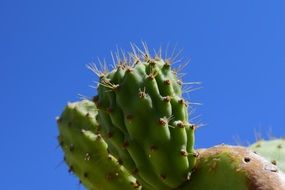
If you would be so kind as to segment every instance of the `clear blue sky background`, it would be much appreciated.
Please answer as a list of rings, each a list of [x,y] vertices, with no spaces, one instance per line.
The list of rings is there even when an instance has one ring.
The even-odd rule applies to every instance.
[[[197,131],[197,147],[207,147],[222,143],[236,144],[236,139],[240,139],[240,143],[254,142],[254,130],[262,133],[263,137],[267,137],[271,130],[274,136],[285,135],[284,115],[285,101],[285,0],[233,0],[201,1],[183,0],[179,1],[151,0],[140,1],[136,0],[123,0],[119,1],[101,0],[94,1],[54,0],[45,1],[33,0],[0,0],[0,116],[1,120],[0,131],[0,173],[1,189],[10,190],[26,189],[31,190],[70,190],[79,188],[77,179],[67,173],[67,167],[62,162],[62,152],[57,147],[56,137],[58,133],[55,120],[67,102],[78,100],[78,93],[90,96],[96,94],[95,90],[89,87],[96,78],[84,65],[97,60],[97,57],[110,59],[110,50],[115,50],[116,45],[128,50],[130,42],[146,41],[150,47],[157,48],[168,43],[184,49],[183,56],[192,60],[184,72],[188,74],[183,78],[187,81],[201,81],[203,88],[189,95],[194,102],[202,102],[203,106],[197,106],[193,116],[201,116],[195,121],[207,124]]]

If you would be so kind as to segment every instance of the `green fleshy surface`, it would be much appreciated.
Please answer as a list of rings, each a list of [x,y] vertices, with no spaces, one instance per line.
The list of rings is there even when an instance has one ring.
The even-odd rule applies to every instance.
[[[186,181],[195,164],[194,139],[194,127],[189,123],[188,118],[187,105],[181,94],[181,85],[175,73],[172,71],[170,66],[161,59],[149,59],[144,61],[142,60],[132,66],[124,65],[118,65],[116,69],[105,75],[100,78],[98,89],[98,97],[94,99],[96,104],[99,109],[97,120],[100,124],[102,134],[107,137],[106,142],[114,147],[113,151],[115,156],[122,161],[123,165],[130,171],[136,171],[136,177],[140,178],[147,184],[155,190],[161,190],[174,189]]]
[[[252,150],[256,152],[271,162],[275,164],[284,172],[285,172],[285,139],[274,139],[270,140],[262,140],[258,141],[250,146],[248,147]]]
[[[232,158],[228,151],[223,151],[216,154],[211,155],[203,156],[197,161],[197,165],[195,171],[192,175],[189,182],[181,189],[186,190],[248,190],[246,178],[244,173],[235,171],[238,169],[239,161]]]
[[[285,175],[274,165],[262,157],[255,153],[245,147],[223,145],[219,145],[208,149],[199,150],[199,154],[196,167],[190,178],[190,180],[177,189],[179,190],[285,190]]]
[[[142,187],[137,184],[136,179],[132,176],[119,164],[117,159],[108,153],[108,145],[98,133],[98,124],[95,118],[97,113],[97,109],[94,103],[87,100],[68,104],[58,121],[59,130],[60,134],[58,138],[60,144],[64,152],[65,160],[69,167],[69,171],[79,177],[81,183],[89,190],[117,190],[119,186],[120,189],[129,190],[139,189]]]

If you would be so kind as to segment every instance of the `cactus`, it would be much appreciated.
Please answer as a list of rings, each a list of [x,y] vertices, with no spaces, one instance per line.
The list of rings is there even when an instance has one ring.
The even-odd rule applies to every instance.
[[[89,189],[92,190],[113,190],[119,187],[125,190],[137,189],[141,188],[134,177],[133,177],[117,162],[119,161],[107,152],[107,145],[101,136],[97,134],[98,124],[95,119],[97,112],[95,104],[90,101],[85,100],[83,101],[68,104],[62,114],[58,119],[58,123],[60,134],[58,138],[60,144],[65,154],[65,158],[64,159],[69,166],[69,171],[72,172],[79,177],[81,183]]]
[[[242,147],[223,145],[197,151],[194,150],[194,134],[196,127],[188,121],[188,104],[182,95],[182,83],[176,72],[172,69],[171,60],[163,59],[161,55],[151,56],[146,47],[144,52],[132,45],[133,51],[127,59],[123,53],[123,59],[116,58],[118,63],[111,72],[104,67],[101,71],[95,66],[89,66],[99,77],[98,88],[97,86],[98,95],[94,96],[93,101],[85,100],[68,104],[58,120],[59,132],[58,140],[65,154],[64,160],[69,165],[69,171],[79,177],[81,183],[90,190],[113,190],[118,189],[129,190],[133,189],[144,190],[253,190],[285,190],[285,175],[278,168],[285,170],[285,152],[283,148],[285,144],[285,140],[260,141],[248,148]],[[255,154],[252,150],[254,150],[261,155]],[[271,163],[260,156],[266,157]]]
[[[250,190],[285,190],[285,175],[277,169],[277,167],[260,156],[244,147],[220,145],[201,151],[197,160],[197,164],[189,182],[182,186],[179,190]]]
[[[274,164],[278,166],[281,170],[285,172],[285,139],[274,139],[272,140],[262,140],[258,141],[250,146],[248,147],[252,150],[256,152],[270,161]]]
[[[188,180],[195,163],[195,153],[193,148],[194,140],[194,126],[188,122],[187,103],[183,98],[181,88],[182,83],[175,72],[171,69],[170,60],[164,60],[158,56],[152,58],[148,52],[144,54],[138,55],[134,50],[133,59],[119,60],[115,69],[109,72],[99,72],[98,96],[93,99],[99,109],[97,119],[100,124],[100,129],[107,142],[110,147],[110,152],[121,161],[125,167],[140,180],[154,189],[172,189],[177,187],[187,180]]]

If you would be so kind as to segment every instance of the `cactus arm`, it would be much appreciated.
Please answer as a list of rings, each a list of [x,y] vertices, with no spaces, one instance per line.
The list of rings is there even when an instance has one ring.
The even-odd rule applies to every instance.
[[[98,133],[98,124],[95,118],[97,113],[97,109],[94,103],[87,100],[68,104],[62,114],[58,121],[59,130],[60,134],[58,138],[65,155],[65,160],[69,167],[69,171],[72,172],[79,177],[81,183],[89,189],[92,190],[114,190],[119,188],[126,190],[136,189],[141,188],[134,177],[132,176],[119,164],[117,159],[108,153],[108,145]]]

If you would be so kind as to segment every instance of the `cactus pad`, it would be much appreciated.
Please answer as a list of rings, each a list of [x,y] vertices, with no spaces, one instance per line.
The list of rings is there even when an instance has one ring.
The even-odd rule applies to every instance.
[[[271,162],[276,165],[284,172],[285,172],[285,139],[272,139],[274,140],[270,140],[264,141],[266,140],[261,140],[255,143],[249,147],[252,150],[256,152],[262,156],[267,159]]]
[[[180,188],[180,190],[285,190],[285,175],[277,169],[277,167],[266,160],[262,157],[247,149],[248,148],[221,145],[201,151],[199,156],[198,156],[196,169],[192,174],[190,181]]]
[[[110,155],[107,150],[108,146],[103,139],[97,132],[98,128],[98,124],[95,118],[97,111],[95,104],[90,101],[84,100],[82,101],[68,104],[61,116],[57,120],[59,128],[60,134],[58,138],[60,144],[64,152],[65,157],[63,158],[69,167],[69,171],[79,177],[81,183],[90,190],[115,190],[119,188],[126,190],[132,190],[141,188],[134,177],[133,177],[119,164],[117,159]]]
[[[147,52],[139,56],[135,52],[131,60],[120,60],[115,69],[109,72],[101,72],[99,75],[98,96],[94,97],[94,101],[99,109],[97,119],[100,124],[100,129],[110,148],[110,152],[118,159],[122,161],[122,163],[131,173],[154,189],[160,190],[173,189],[187,181],[195,164],[196,156],[193,146],[194,142],[194,133],[195,127],[188,120],[187,102],[183,99],[181,90],[182,81],[177,77],[177,73],[171,69],[170,62],[157,56],[153,59]]]

